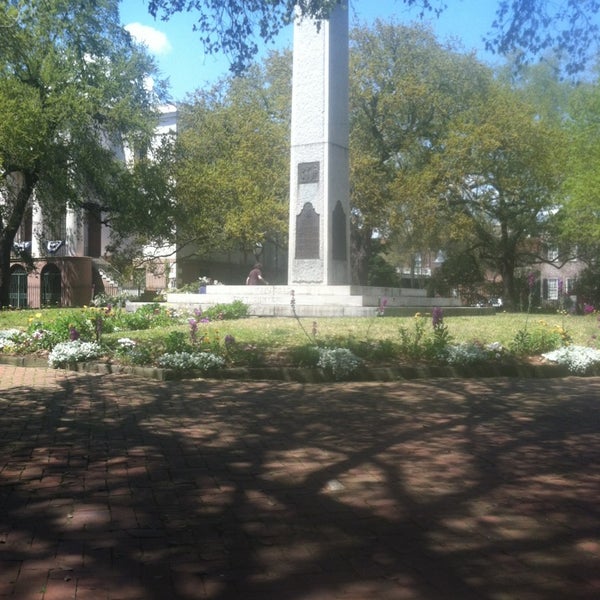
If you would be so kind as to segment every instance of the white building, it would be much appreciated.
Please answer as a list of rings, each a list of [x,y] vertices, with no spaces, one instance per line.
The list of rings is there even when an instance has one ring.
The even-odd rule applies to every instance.
[[[27,212],[15,239],[11,261],[10,304],[15,307],[36,307],[52,305],[69,306],[88,305],[95,295],[102,292],[112,294],[117,292],[117,284],[111,276],[109,249],[110,229],[102,223],[99,211],[89,208],[84,209],[66,208],[63,215],[50,226],[35,201]],[[173,105],[166,105],[160,109],[160,120],[156,132],[157,141],[166,135],[175,135],[177,127],[177,108]],[[119,148],[114,150],[124,161],[131,162],[134,158],[130,148]],[[154,249],[161,256],[175,256],[174,248]],[[35,270],[28,272],[25,254],[29,255]],[[164,280],[166,288],[169,266]]]

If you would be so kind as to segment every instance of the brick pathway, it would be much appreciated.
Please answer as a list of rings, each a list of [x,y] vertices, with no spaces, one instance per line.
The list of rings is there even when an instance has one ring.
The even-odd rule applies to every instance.
[[[386,383],[309,385],[265,382],[250,383],[205,381],[158,382],[113,375],[93,375],[0,365],[0,598],[52,600],[151,600],[186,599],[343,600],[430,599],[487,600],[594,599],[600,597],[600,378],[443,380]]]

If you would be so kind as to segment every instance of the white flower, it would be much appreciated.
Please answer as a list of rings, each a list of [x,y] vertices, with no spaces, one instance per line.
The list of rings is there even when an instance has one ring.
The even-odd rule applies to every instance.
[[[500,353],[504,351],[504,348],[500,342],[493,342],[486,345],[486,349],[494,353]]]
[[[565,346],[548,353],[542,354],[543,357],[550,361],[566,366],[571,373],[584,374],[593,367],[600,364],[600,350],[588,347],[573,345],[575,346]]]
[[[55,345],[48,357],[48,362],[51,367],[55,368],[60,367],[73,362],[80,362],[97,358],[101,355],[101,347],[95,342],[84,342],[80,340],[73,340],[75,341],[62,342]]]
[[[176,352],[174,353],[166,353],[159,357],[158,362],[160,367],[183,371],[188,370],[199,370],[206,371],[212,369],[223,367],[226,361],[221,357],[207,352],[194,353],[182,352]]]
[[[24,342],[28,336],[23,332],[17,329],[9,329],[5,330],[0,330],[0,351],[4,351],[9,352],[14,351],[18,347],[19,343]]]
[[[361,360],[357,357],[349,350],[345,348],[320,348],[318,366],[332,373],[336,380],[342,379],[348,376],[360,366]]]
[[[12,339],[16,337],[21,337],[22,333],[19,329],[11,328],[13,329],[0,330],[0,339]]]
[[[448,345],[445,351],[445,359],[448,364],[466,365],[484,361],[488,359],[491,353],[485,348],[478,344],[472,343],[462,343],[455,345]]]
[[[0,338],[0,351],[5,351],[9,352],[17,347],[17,344],[11,339]]]
[[[124,337],[126,338],[118,338],[117,343],[124,349],[128,348],[132,348],[136,346],[136,342],[134,340]]]

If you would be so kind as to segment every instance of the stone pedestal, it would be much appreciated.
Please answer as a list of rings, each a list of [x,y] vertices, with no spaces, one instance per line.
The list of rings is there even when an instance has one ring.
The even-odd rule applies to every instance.
[[[196,308],[204,309],[221,304],[229,304],[235,301],[240,301],[249,306],[249,314],[254,316],[305,317],[372,317],[382,313],[389,315],[413,315],[417,312],[430,312],[435,306],[444,308],[445,315],[449,309],[463,311],[459,298],[428,298],[424,289],[413,289],[342,285],[327,286],[310,284],[300,284],[293,286],[254,286],[210,285],[204,287],[202,294],[176,293],[167,293],[167,304],[175,309],[191,311]]]

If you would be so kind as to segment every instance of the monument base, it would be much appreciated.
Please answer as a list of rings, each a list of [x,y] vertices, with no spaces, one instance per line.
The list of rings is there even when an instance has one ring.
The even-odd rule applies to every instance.
[[[191,310],[195,308],[208,308],[218,304],[227,304],[239,300],[249,306],[249,314],[253,316],[268,316],[291,317],[295,315],[302,317],[374,317],[383,309],[383,314],[391,316],[406,316],[413,315],[417,312],[431,312],[434,306],[444,308],[444,315],[461,314],[474,311],[462,306],[460,298],[429,298],[423,289],[377,287],[342,285],[300,285],[248,286],[222,285],[207,285],[199,294],[181,293],[167,293],[167,302],[169,306]],[[487,309],[479,309],[479,313],[484,314]]]

